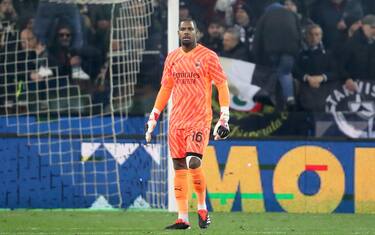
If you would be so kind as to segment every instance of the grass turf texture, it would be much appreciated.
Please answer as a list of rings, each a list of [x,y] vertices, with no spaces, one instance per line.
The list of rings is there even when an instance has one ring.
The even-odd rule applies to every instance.
[[[41,210],[16,210],[14,211],[0,211],[0,235],[6,234],[19,235],[34,235],[39,234],[58,235],[91,235],[96,234],[100,235],[125,234],[241,234],[326,234],[362,234],[375,234],[374,215],[346,214],[299,214],[277,213],[268,213],[254,214],[237,212],[231,213],[210,213],[213,222],[207,230],[199,230],[197,223],[197,216],[194,212],[190,214],[191,229],[183,231],[168,231],[164,230],[165,226],[171,224],[177,218],[175,213],[147,211],[148,212],[124,211],[107,211]]]

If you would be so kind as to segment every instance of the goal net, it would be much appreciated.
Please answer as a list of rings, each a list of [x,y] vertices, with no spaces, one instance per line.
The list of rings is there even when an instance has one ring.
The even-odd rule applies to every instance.
[[[118,136],[126,134],[128,111],[131,106],[143,53],[153,12],[152,0],[73,0],[67,1],[49,0],[56,3],[103,4],[111,4],[111,23],[109,49],[107,60],[102,69],[107,76],[98,80],[103,93],[108,95],[108,102],[98,102],[92,94],[82,91],[82,84],[75,82],[70,78],[62,74],[58,67],[52,66],[47,58],[37,53],[33,50],[23,49],[20,34],[10,23],[1,22],[0,33],[0,45],[2,49],[0,55],[0,76],[1,82],[0,103],[7,125],[15,130],[19,136],[27,137],[30,146],[37,146],[40,157],[47,157],[51,166],[59,169],[59,174],[72,184],[79,189],[78,193],[92,199],[103,197],[112,207],[125,207],[124,200],[127,195],[124,191],[124,179],[121,175],[127,159],[140,147],[152,157],[150,178],[146,184],[147,192],[140,199],[153,208],[166,208],[167,181],[165,145],[165,136],[160,135],[155,143],[148,145],[143,145],[141,141],[137,143],[129,143],[119,140]],[[160,125],[161,133],[165,132],[165,125]]]

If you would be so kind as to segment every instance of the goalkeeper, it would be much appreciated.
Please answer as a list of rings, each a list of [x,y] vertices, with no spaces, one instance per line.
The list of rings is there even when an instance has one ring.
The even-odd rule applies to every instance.
[[[201,165],[204,149],[208,145],[212,115],[211,103],[212,95],[212,83],[213,81],[218,91],[221,110],[220,118],[213,131],[214,139],[218,140],[227,138],[229,134],[229,91],[226,77],[223,71],[216,53],[197,43],[197,27],[195,21],[187,18],[179,22],[178,34],[181,46],[169,54],[166,59],[160,89],[153,108],[146,126],[146,141],[149,142],[159,116],[172,94],[172,109],[169,122],[169,132],[168,139],[175,172],[174,183],[174,190],[178,208],[178,218],[174,224],[170,225],[165,229],[190,229],[188,214],[188,172],[191,175],[194,189],[198,199],[198,220],[200,228],[207,228],[211,222],[208,213],[205,201],[206,189],[206,182]]]

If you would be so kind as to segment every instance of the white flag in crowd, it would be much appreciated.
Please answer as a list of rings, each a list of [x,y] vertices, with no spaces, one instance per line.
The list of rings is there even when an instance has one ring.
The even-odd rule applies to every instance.
[[[253,98],[261,89],[265,91],[270,95],[270,99],[272,100],[271,96],[275,95],[276,79],[274,71],[266,67],[257,65],[256,64],[239,60],[221,57],[220,56],[220,61],[223,68],[228,78],[228,82],[229,86],[231,99],[230,108],[240,111],[249,111],[253,109],[255,105]]]

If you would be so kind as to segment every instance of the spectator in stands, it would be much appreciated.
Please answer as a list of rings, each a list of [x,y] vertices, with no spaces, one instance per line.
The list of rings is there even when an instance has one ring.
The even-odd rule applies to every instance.
[[[348,41],[345,46],[345,49],[342,58],[341,63],[341,67],[342,77],[344,78],[345,84],[346,89],[353,92],[357,91],[357,86],[354,80],[375,80],[375,15],[366,15],[362,20],[362,25],[360,29],[356,31],[352,37]]]
[[[193,6],[192,1],[179,0],[179,19],[189,19],[191,18],[196,20],[195,23],[196,21],[199,30],[197,36],[199,37],[196,39],[201,40],[199,39],[203,36],[201,33],[205,27],[204,24],[203,20],[197,20],[195,19],[202,18],[194,14],[195,15],[191,14],[194,13],[189,9],[193,8],[198,9],[200,8],[195,8],[198,6]]]
[[[39,0],[14,0],[13,4],[16,11],[20,17],[28,17],[33,16],[37,13],[36,12],[39,2]]]
[[[17,28],[21,30],[22,30],[26,28],[27,28],[31,30],[33,29],[34,25],[35,18],[33,16],[29,15],[21,15],[18,22],[18,26]]]
[[[214,7],[215,12],[217,16],[221,16],[222,19],[225,23],[225,25],[232,25],[234,24],[233,19],[234,21],[233,12],[233,5],[237,2],[230,0],[217,0]]]
[[[246,3],[250,6],[254,13],[254,16],[255,20],[258,20],[265,12],[268,6],[276,2],[281,2],[278,0],[236,0],[242,2],[248,2]]]
[[[301,46],[301,30],[299,20],[296,14],[288,10],[282,5],[279,3],[273,3],[267,7],[265,14],[260,18],[257,24],[254,41],[254,52],[256,63],[271,67],[278,71],[278,80],[281,85],[283,93],[284,101],[288,109],[294,109],[296,104],[294,94],[293,79],[291,73],[294,64],[295,58],[299,51]]]
[[[0,7],[0,21],[7,21],[11,24],[15,25],[18,18],[18,15],[13,5],[13,1],[11,0],[1,0]]]
[[[190,12],[189,8],[186,2],[181,0],[179,3],[179,16],[180,20],[183,19],[185,19],[192,18]]]
[[[59,76],[58,79],[52,82],[59,82],[58,86],[63,88],[70,84],[78,85],[81,93],[92,95],[93,99],[92,102],[95,103],[101,102],[94,95],[99,93],[95,93],[96,85],[102,84],[105,85],[106,71],[102,71],[102,66],[103,62],[99,50],[88,45],[85,45],[78,50],[72,48],[72,27],[66,23],[62,23],[57,27],[57,31],[54,42],[48,49],[49,57],[49,61],[58,67]],[[69,94],[65,88],[64,93],[60,93],[60,95],[65,96],[69,95]],[[52,83],[48,87],[53,87],[58,84]],[[67,76],[69,79],[65,80]],[[103,76],[103,79],[100,77]]]
[[[361,28],[362,25],[361,18],[354,17],[350,17],[352,18],[346,20],[348,28],[347,34],[348,38],[351,38],[357,30]]]
[[[83,37],[81,19],[80,13],[78,8],[75,4],[71,4],[51,3],[46,0],[40,0],[35,21],[35,25],[33,30],[39,41],[45,45],[51,46],[47,43],[52,42],[56,28],[62,22],[67,22],[71,27],[71,32],[72,39],[70,47],[77,49],[81,48],[83,45]]]
[[[297,14],[298,14],[298,10],[297,3],[293,0],[284,0],[283,3],[283,4],[285,7],[287,9]]]
[[[208,23],[212,21],[217,15],[214,9],[217,0],[183,0],[186,1],[189,5],[190,12],[191,14],[193,19],[195,19],[200,29],[204,29],[208,27]]]
[[[234,24],[233,19],[234,11],[236,7],[237,6],[243,4],[247,5],[251,11],[252,15],[251,13],[250,15],[252,18],[253,23],[257,23],[256,22],[264,12],[266,7],[271,4],[277,1],[275,0],[218,0],[216,1],[215,10],[217,11],[224,14],[224,17],[228,26]]]
[[[311,16],[314,21],[315,22],[322,27],[325,36],[323,40],[325,45],[326,45],[327,49],[332,49],[334,53],[339,55],[343,45],[347,39],[348,24],[347,20],[353,17],[362,18],[363,14],[363,11],[360,0],[330,0],[328,1],[322,1],[317,5],[313,11]]]
[[[32,80],[37,81],[42,80],[45,73],[38,74],[38,67],[44,62],[42,53],[44,49],[43,47],[39,47],[39,44],[35,36],[30,29],[26,28],[20,32],[20,40],[17,44],[13,51],[2,52],[7,55],[1,56],[1,60],[6,70],[7,74],[7,80],[10,82],[8,86],[10,89],[14,84],[18,86],[17,89],[22,88],[19,92],[23,93],[22,99],[25,99],[24,92],[22,92],[26,86],[29,86],[28,81]]]
[[[25,28],[25,29],[21,31],[20,36],[21,42],[21,46],[23,50],[32,50],[36,49],[37,45],[37,39],[33,33],[29,28]]]
[[[224,25],[220,21],[219,19],[214,19],[216,20],[211,21],[208,26],[207,31],[201,39],[201,43],[205,46],[214,51],[218,53],[222,50],[223,42],[223,36],[225,29]]]
[[[284,0],[283,3],[284,7],[292,12],[294,12],[298,17],[300,21],[301,29],[304,30],[307,25],[313,24],[313,21],[305,15],[301,14],[299,10],[300,8],[299,2],[296,0]],[[302,33],[304,33],[303,31]]]
[[[160,50],[161,52],[160,64],[164,62],[164,56],[166,56],[168,52],[167,40],[164,39],[168,37],[168,17],[167,12],[168,6],[168,2],[167,2],[163,0],[155,0],[153,17],[152,19],[153,21],[151,31],[154,37],[156,37],[159,42],[160,40],[160,44],[157,45],[158,50]]]
[[[111,17],[111,5],[99,5],[95,4],[93,5],[89,5],[88,8],[88,13],[90,17],[91,22],[95,31],[95,33],[92,39],[91,38],[92,44],[92,45],[99,49],[103,58],[106,58],[106,56],[108,52],[110,39]]]
[[[84,44],[92,45],[94,44],[94,40],[93,40],[95,33],[95,28],[92,20],[90,16],[89,9],[87,5],[88,4],[79,4],[78,6],[80,14],[81,20],[81,25],[83,40]]]
[[[25,72],[23,80],[26,85],[22,87],[28,91],[23,92],[27,95],[28,105],[28,110],[43,109],[47,108],[47,103],[45,102],[46,96],[46,83],[45,81],[48,77],[53,75],[52,71],[48,66],[48,53],[44,45],[39,42],[34,34],[33,35],[32,29],[26,28],[20,32],[21,46],[22,50],[20,52],[17,59],[20,61],[25,61],[25,63],[20,63],[20,66],[17,68],[19,72],[24,71]],[[24,95],[23,98],[27,98]],[[17,77],[20,79],[20,76]]]
[[[338,67],[331,52],[326,50],[322,41],[323,33],[321,27],[315,24],[307,26],[305,31],[304,46],[297,57],[293,72],[294,77],[300,82],[299,91],[299,102],[303,110],[309,112],[325,112],[325,103],[326,95],[329,94],[331,89],[335,87],[338,80]]]
[[[73,38],[72,29],[68,24],[63,23],[57,27],[57,34],[54,41],[48,49],[49,51],[49,56],[51,61],[54,61],[59,68],[59,76],[67,76],[71,77],[75,79],[81,79],[86,80],[90,79],[89,75],[83,71],[81,65],[82,61],[80,56],[78,55],[78,51],[72,49]]]
[[[28,68],[32,70],[30,74],[30,79],[34,81],[41,81],[47,77],[52,75],[52,71],[48,67],[48,53],[44,45],[41,44],[33,33],[31,29],[26,28],[21,31],[20,35],[21,43],[21,47],[24,52],[28,54],[27,56],[30,61],[38,59],[38,61],[33,64],[32,68]]]
[[[240,40],[240,33],[238,29],[233,27],[232,28],[228,28],[225,32],[223,36],[223,46],[222,51],[218,52],[220,56],[246,61],[250,61],[250,57],[249,52],[246,47]]]
[[[253,48],[253,43],[255,31],[255,28],[252,23],[252,13],[248,5],[244,3],[241,3],[236,6],[234,11],[235,25],[239,30],[240,32],[240,40],[246,47],[250,54],[251,53]]]

